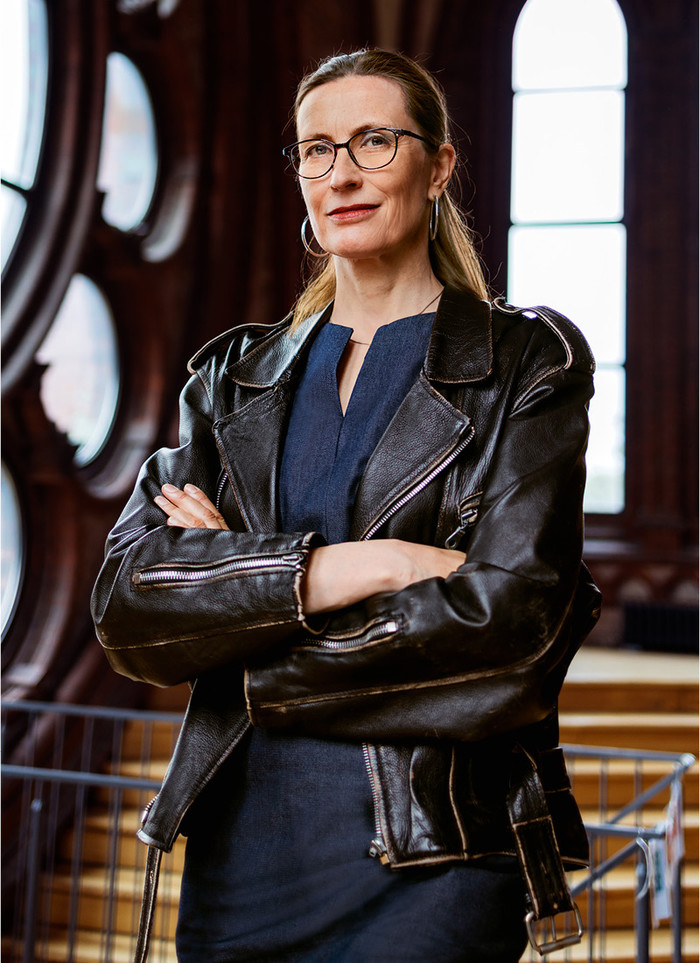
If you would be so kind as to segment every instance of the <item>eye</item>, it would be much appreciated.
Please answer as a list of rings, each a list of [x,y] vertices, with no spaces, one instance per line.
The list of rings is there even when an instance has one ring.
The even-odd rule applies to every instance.
[[[306,142],[303,146],[302,159],[308,160],[325,157],[332,153],[333,148],[331,144],[322,140]]]
[[[390,131],[381,129],[374,129],[363,132],[358,136],[359,140],[360,148],[369,150],[378,149],[380,150],[392,146],[393,135]]]

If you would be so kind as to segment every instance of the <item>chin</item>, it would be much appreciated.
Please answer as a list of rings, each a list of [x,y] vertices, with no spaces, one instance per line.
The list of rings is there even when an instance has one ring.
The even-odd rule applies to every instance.
[[[391,252],[394,246],[379,242],[377,239],[358,239],[354,241],[347,239],[333,244],[329,244],[328,251],[335,256],[340,258],[356,260],[361,260],[379,257]]]

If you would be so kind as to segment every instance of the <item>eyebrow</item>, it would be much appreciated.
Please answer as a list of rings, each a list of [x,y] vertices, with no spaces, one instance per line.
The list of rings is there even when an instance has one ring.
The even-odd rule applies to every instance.
[[[363,131],[381,128],[398,129],[393,125],[382,122],[365,122],[353,129],[348,139]],[[314,140],[319,139],[334,143],[333,139],[329,134],[319,133],[314,133],[299,140]]]

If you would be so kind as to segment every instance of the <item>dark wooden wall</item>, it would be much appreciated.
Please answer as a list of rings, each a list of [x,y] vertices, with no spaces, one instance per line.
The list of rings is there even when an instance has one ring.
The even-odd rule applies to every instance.
[[[140,701],[144,687],[120,680],[109,671],[93,635],[87,604],[105,539],[148,452],[174,437],[177,398],[189,354],[210,337],[243,320],[274,321],[285,314],[300,284],[302,208],[299,193],[285,171],[279,149],[294,137],[287,121],[295,85],[308,64],[329,53],[375,42],[421,57],[446,86],[469,176],[463,176],[463,203],[471,210],[496,292],[504,288],[510,181],[510,37],[523,0],[359,0],[344,4],[315,0],[182,0],[174,5],[150,0],[55,0],[50,6],[53,58],[46,143],[28,220],[4,282],[3,355],[3,455],[18,481],[27,539],[25,576],[17,610],[3,644],[4,691],[9,695],[100,702]],[[697,5],[691,0],[621,0],[630,36],[627,141],[628,308],[628,489],[624,515],[589,519],[587,557],[603,588],[607,614],[595,642],[614,644],[620,639],[620,603],[631,596],[669,603],[694,596],[697,553]],[[37,392],[41,371],[33,357],[76,270],[94,279],[106,294],[117,320],[123,375],[122,398],[111,438],[98,460],[83,469],[74,466],[71,446],[44,415]],[[153,207],[140,228],[124,234],[102,222],[96,179],[104,95],[105,58],[111,49],[127,53],[141,70],[153,97],[162,163]]]

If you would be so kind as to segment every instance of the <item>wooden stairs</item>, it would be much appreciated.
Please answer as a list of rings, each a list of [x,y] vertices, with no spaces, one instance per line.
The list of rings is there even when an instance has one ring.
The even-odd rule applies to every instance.
[[[36,960],[60,963],[131,963],[142,883],[145,847],[134,837],[147,796],[134,790],[124,791],[119,810],[117,835],[113,831],[113,799],[105,789],[94,794],[83,825],[61,840],[58,860],[41,902],[49,914],[36,947]],[[698,753],[698,659],[686,656],[662,656],[590,649],[584,649],[575,659],[561,698],[561,737],[563,743]],[[607,878],[605,908],[607,927],[604,944],[595,950],[597,963],[635,963],[634,914],[635,879],[632,864],[625,864]],[[695,767],[684,780],[685,864],[683,902],[685,963],[698,960],[698,781]],[[180,839],[172,854],[164,856],[150,963],[175,963],[174,936],[184,845]],[[149,760],[143,762],[142,735],[136,723],[126,730],[119,773],[159,778],[165,770],[172,743],[172,727],[164,723],[153,728]],[[586,820],[600,822],[601,767],[597,760],[578,760],[573,767],[574,789]],[[606,769],[607,805],[619,807],[631,799],[635,785],[634,767],[630,762],[613,762]],[[661,963],[672,960],[670,929],[667,922],[652,932],[650,960]],[[187,694],[181,689],[154,692],[153,710],[182,709]],[[645,762],[640,778],[645,787],[665,772],[669,765]],[[587,944],[549,957],[552,961],[587,961]],[[70,873],[70,860],[79,850],[83,871],[76,885]],[[652,825],[663,816],[664,799],[644,817],[644,825]],[[16,946],[6,939],[3,948],[6,961],[23,959]],[[578,901],[585,922],[588,908],[585,896]],[[73,908],[77,924],[70,933],[67,923]],[[105,897],[112,885],[117,896],[112,901]],[[523,960],[541,959],[527,952]]]

